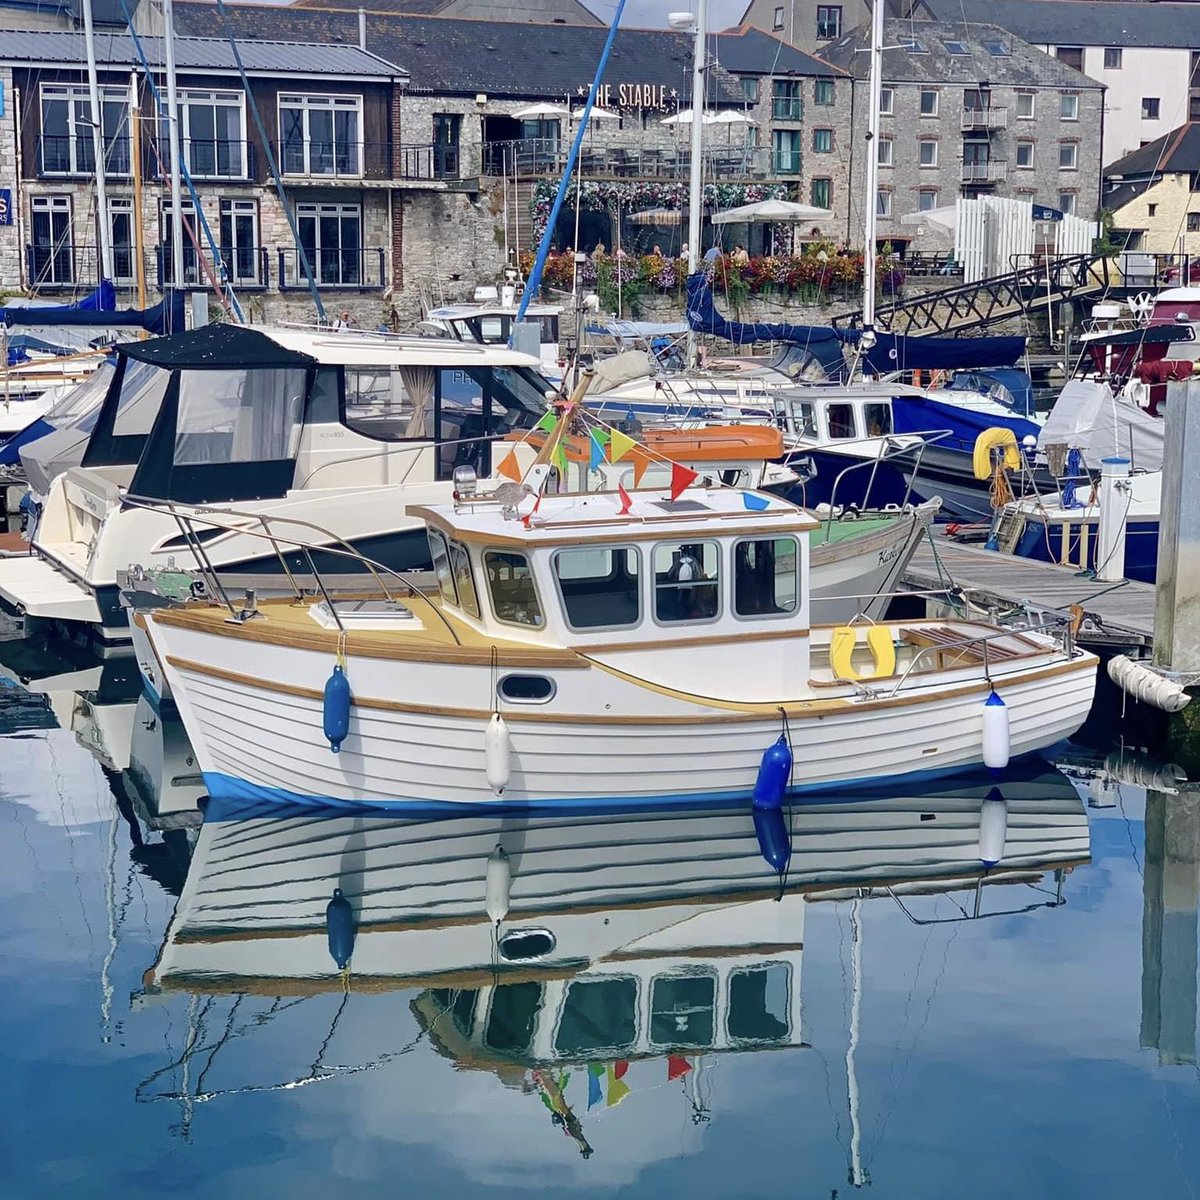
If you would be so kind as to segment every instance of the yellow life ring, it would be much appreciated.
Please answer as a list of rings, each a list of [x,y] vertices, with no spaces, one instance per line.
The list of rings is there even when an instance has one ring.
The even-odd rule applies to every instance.
[[[1015,434],[1012,430],[1000,427],[992,427],[981,432],[976,440],[973,451],[973,467],[975,478],[979,480],[985,480],[992,477],[992,450],[996,447],[1003,447],[1003,464],[1006,469],[1015,471],[1020,468],[1021,459]]]

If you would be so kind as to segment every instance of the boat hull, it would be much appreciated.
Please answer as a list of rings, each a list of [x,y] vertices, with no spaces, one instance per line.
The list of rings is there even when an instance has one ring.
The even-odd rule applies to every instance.
[[[323,735],[322,689],[333,665],[330,653],[210,632],[166,614],[147,614],[148,627],[212,796],[222,800],[413,809],[435,812],[462,806],[625,809],[749,801],[763,754],[785,729],[775,704],[754,707],[707,702],[631,678],[619,661],[543,668],[555,685],[551,703],[504,706],[512,774],[501,793],[488,784],[487,732],[491,709],[465,706],[494,694],[487,658],[475,666],[350,656],[346,672],[354,699],[348,736],[335,755]],[[928,684],[907,684],[900,695],[788,704],[787,730],[795,760],[790,789],[794,794],[978,765],[982,760],[983,702],[990,686],[977,669],[936,673]],[[1089,713],[1097,659],[1080,653],[1070,660],[1049,653],[1030,662],[993,663],[990,681],[1008,705],[1013,755],[1043,749],[1076,731]],[[770,656],[787,655],[782,644]]]
[[[1053,518],[1032,514],[1027,516],[1025,526],[1014,551],[1018,556],[1035,560],[1076,566],[1079,570],[1097,570],[1098,517]],[[1153,584],[1156,580],[1159,525],[1157,521],[1130,521],[1126,527],[1124,576],[1129,579]]]

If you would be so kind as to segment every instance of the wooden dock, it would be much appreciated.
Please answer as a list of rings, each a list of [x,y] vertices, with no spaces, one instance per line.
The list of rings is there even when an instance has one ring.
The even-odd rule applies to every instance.
[[[1080,643],[1092,646],[1127,647],[1148,652],[1153,643],[1155,587],[1139,582],[1104,583],[1080,574],[1075,569],[1002,554],[971,545],[957,544],[938,532],[920,544],[904,575],[906,585],[916,591],[934,591],[952,587],[960,588],[972,604],[985,611],[994,607],[1002,612],[1026,606],[1066,614],[1074,604],[1084,609],[1085,617],[1077,636]]]

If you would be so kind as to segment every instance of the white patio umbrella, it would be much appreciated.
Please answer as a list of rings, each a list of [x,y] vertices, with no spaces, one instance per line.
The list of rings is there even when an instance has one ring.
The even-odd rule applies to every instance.
[[[761,223],[788,223],[795,224],[831,220],[834,215],[831,210],[796,202],[774,199],[769,199],[720,212],[714,215],[711,221],[715,224]]]
[[[516,111],[511,114],[516,119],[529,119],[569,115],[569,111],[566,107],[547,102],[539,102]]]
[[[900,223],[907,226],[927,226],[931,228],[953,233],[956,225],[956,206],[948,205],[907,214],[900,218]]]
[[[589,120],[621,120],[621,114],[595,106],[591,110]],[[581,113],[582,109],[576,110]]]
[[[703,123],[707,125],[722,124],[728,125],[739,124],[753,125],[757,123],[747,115],[739,110],[723,110],[719,112],[706,112],[703,117]],[[692,109],[686,109],[663,119],[660,123],[669,125],[678,124],[690,124],[694,118]]]

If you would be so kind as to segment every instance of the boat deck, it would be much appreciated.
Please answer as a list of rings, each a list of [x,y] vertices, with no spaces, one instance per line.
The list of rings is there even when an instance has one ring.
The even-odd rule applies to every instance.
[[[26,556],[30,554],[30,545],[20,532],[2,532],[0,536],[0,558]]]
[[[931,542],[923,538],[906,570],[905,583],[914,590],[934,591],[953,586],[963,588],[974,605],[1001,610],[1026,606],[1068,614],[1073,605],[1083,609],[1085,616],[1076,638],[1083,645],[1148,648],[1153,644],[1155,592],[1153,585],[1132,581],[1105,584],[1073,569],[955,543],[936,533]]]

